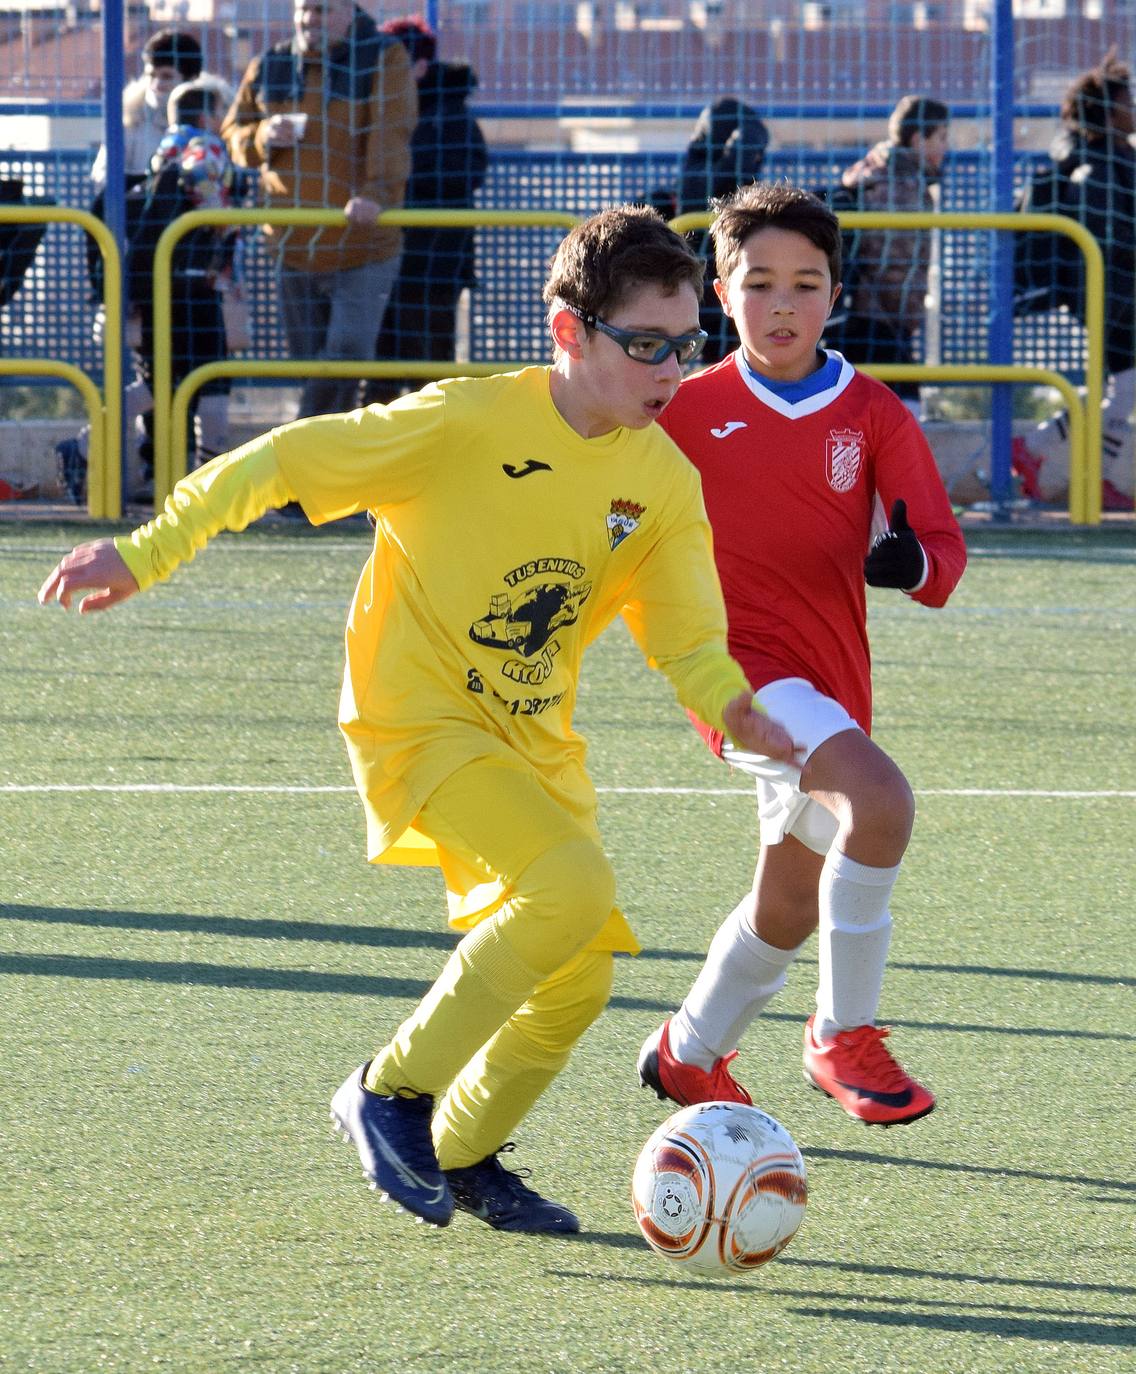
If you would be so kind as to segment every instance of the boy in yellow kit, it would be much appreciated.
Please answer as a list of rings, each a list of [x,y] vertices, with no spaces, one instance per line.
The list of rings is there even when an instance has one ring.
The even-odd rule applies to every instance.
[[[291,423],[215,460],[178,484],[161,516],[127,536],[80,545],[63,559],[40,588],[40,600],[101,610],[165,578],[223,528],[239,530],[271,508],[296,499],[315,524],[370,510],[377,536],[351,605],[339,719],[366,814],[370,860],[439,862],[446,880],[451,924],[467,931],[431,989],[382,1050],[349,1076],[332,1098],[332,1119],[352,1139],[370,1183],[423,1219],[445,1226],[457,1205],[502,1230],[565,1232],[579,1229],[571,1210],[541,1197],[500,1164],[497,1154],[609,998],[614,951],[639,949],[614,900],[614,878],[598,837],[595,794],[572,717],[583,650],[620,614],[646,657],[669,678],[681,703],[728,733],[741,749],[792,761],[792,738],[754,706],[745,675],[726,650],[726,620],[696,473],[655,421],[706,337],[697,328],[702,266],[683,241],[650,209],[625,207],[606,211],[575,228],[559,246],[545,288],[556,363],[484,379],[452,379],[384,406]]]

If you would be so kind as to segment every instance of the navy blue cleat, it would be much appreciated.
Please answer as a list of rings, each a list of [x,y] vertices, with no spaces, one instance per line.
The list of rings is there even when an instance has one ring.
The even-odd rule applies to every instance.
[[[83,454],[78,441],[73,437],[58,442],[55,446],[59,479],[75,505],[83,505],[86,495],[87,461]]]
[[[428,1095],[379,1095],[365,1087],[362,1080],[370,1064],[365,1064],[350,1075],[333,1096],[330,1113],[334,1126],[356,1145],[363,1171],[372,1188],[382,1192],[384,1201],[391,1199],[422,1220],[438,1226],[446,1226],[452,1218],[455,1203],[438,1163],[431,1137],[433,1098]]]
[[[505,1169],[495,1153],[475,1165],[444,1171],[456,1207],[478,1218],[497,1230],[538,1234],[575,1234],[581,1229],[578,1219],[568,1208],[542,1197],[521,1181],[530,1171],[513,1172]],[[511,1142],[501,1147],[503,1152],[514,1150]]]

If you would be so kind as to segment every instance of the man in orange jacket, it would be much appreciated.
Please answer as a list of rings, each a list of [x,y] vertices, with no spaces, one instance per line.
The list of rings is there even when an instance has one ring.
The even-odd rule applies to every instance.
[[[350,0],[295,0],[293,37],[268,49],[250,63],[221,129],[235,164],[258,169],[265,202],[270,207],[343,207],[348,221],[344,227],[267,226],[265,232],[277,252],[280,307],[292,356],[298,359],[361,360],[372,358],[374,338],[400,265],[401,231],[375,224],[380,212],[402,206],[410,165],[410,141],[417,119],[417,93],[405,47],[397,38],[380,33],[372,18]],[[354,378],[312,378],[304,384],[299,416],[351,410],[358,385]]]

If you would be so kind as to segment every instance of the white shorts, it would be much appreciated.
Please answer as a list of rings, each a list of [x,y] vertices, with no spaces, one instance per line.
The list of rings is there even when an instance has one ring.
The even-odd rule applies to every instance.
[[[826,854],[836,836],[838,823],[833,813],[800,790],[801,768],[739,749],[727,740],[723,745],[722,758],[733,767],[755,777],[761,844],[778,845],[788,833],[818,854]],[[772,682],[755,693],[757,702],[804,747],[805,762],[824,741],[849,729],[861,728],[843,707],[802,678],[787,678]]]

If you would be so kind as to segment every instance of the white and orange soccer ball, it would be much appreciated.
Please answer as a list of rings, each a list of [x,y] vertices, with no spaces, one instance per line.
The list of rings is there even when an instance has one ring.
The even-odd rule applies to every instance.
[[[632,1183],[633,1208],[640,1227],[651,1249],[687,1270],[711,1276],[743,1273],[766,1264],[788,1245],[802,1223],[808,1198],[804,1158],[787,1130],[772,1117],[755,1107],[729,1102],[711,1102],[686,1107],[668,1118],[647,1141],[637,1160]]]

